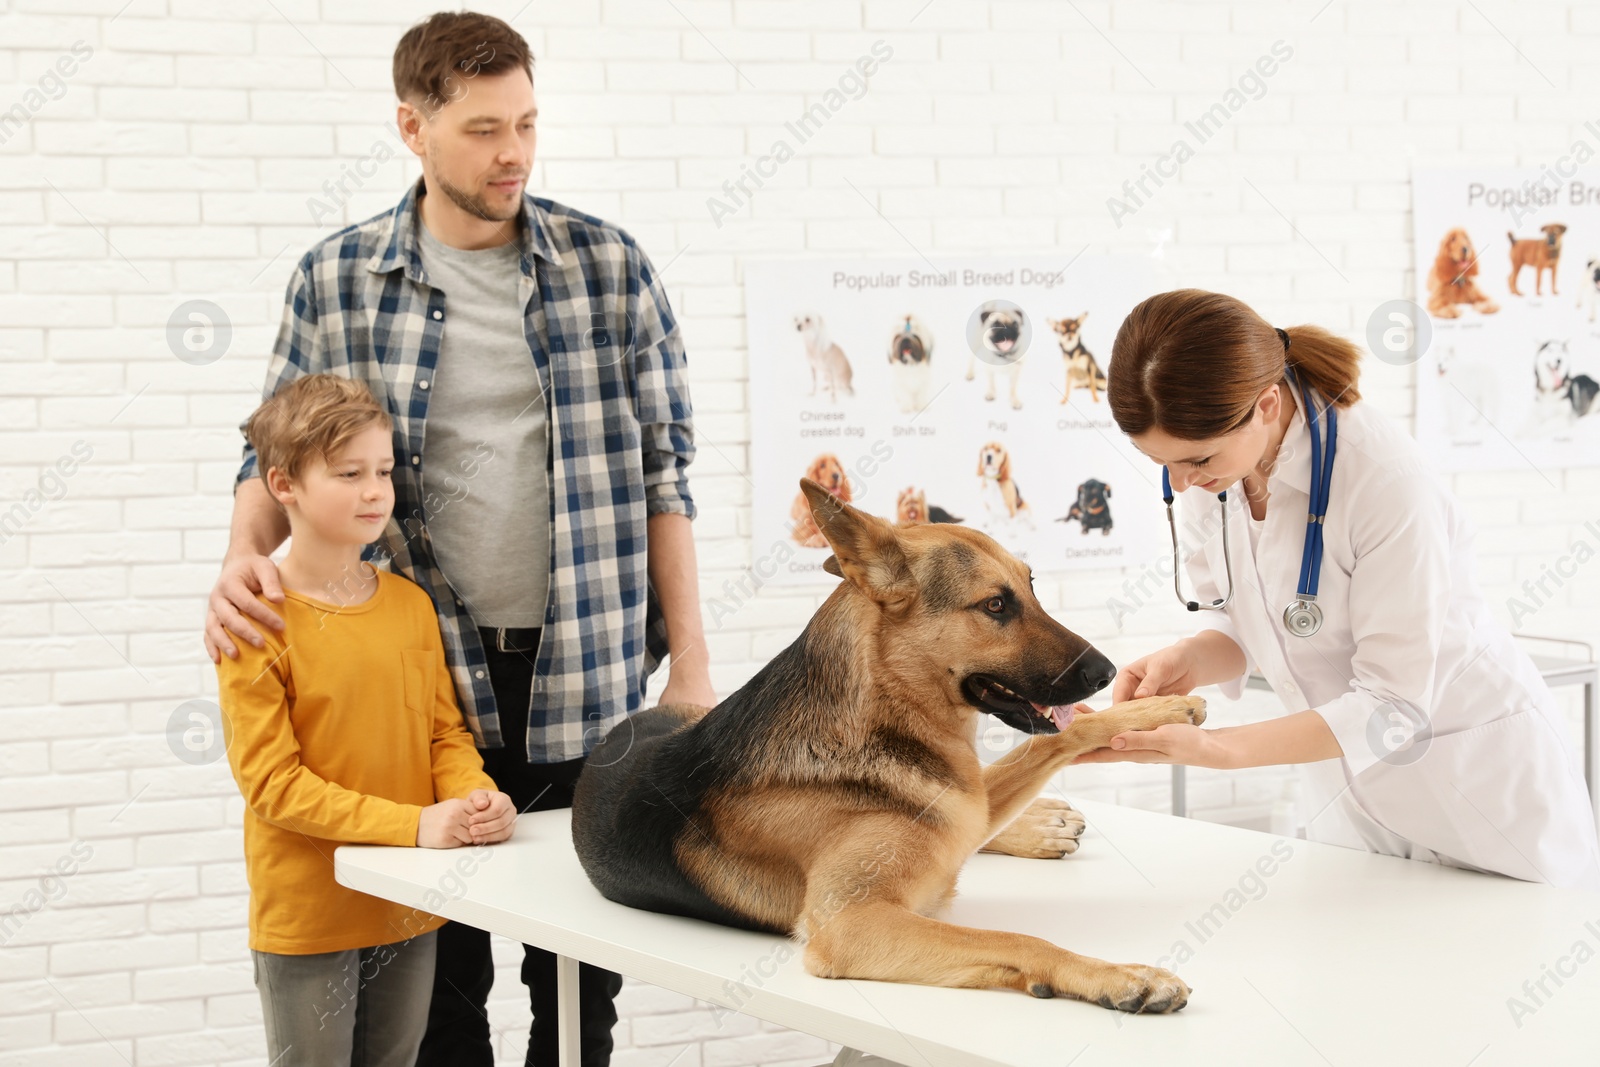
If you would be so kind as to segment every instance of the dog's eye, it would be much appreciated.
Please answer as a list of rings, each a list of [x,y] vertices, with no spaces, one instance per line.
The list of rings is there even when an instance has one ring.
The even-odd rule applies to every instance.
[[[1004,612],[1005,608],[1005,600],[1001,597],[997,596],[989,599],[986,603],[986,610],[993,614],[1000,614]]]

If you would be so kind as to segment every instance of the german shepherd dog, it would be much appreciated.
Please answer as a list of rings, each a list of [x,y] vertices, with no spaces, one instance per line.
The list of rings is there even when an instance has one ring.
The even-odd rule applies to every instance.
[[[574,846],[588,876],[605,897],[630,906],[796,937],[804,943],[804,965],[811,975],[963,987],[1008,987],[1042,998],[1061,995],[1131,1012],[1170,1012],[1183,1008],[1191,990],[1178,976],[1156,967],[1110,963],[1069,952],[1035,936],[957,926],[929,917],[951,901],[962,863],[982,846],[1016,855],[1059,857],[1075,848],[1083,817],[1061,804],[1030,803],[1056,772],[1122,731],[1204,721],[1204,700],[1182,696],[1145,698],[1074,717],[1072,705],[1111,682],[1116,669],[1101,653],[1048,616],[1033,594],[1029,569],[981,532],[953,524],[897,526],[851,507],[808,479],[800,484],[833,551],[824,567],[842,579],[794,643],[716,708],[661,705],[620,722],[594,749],[576,786],[572,817]],[[985,768],[974,749],[980,710],[1029,735],[1028,742]]]

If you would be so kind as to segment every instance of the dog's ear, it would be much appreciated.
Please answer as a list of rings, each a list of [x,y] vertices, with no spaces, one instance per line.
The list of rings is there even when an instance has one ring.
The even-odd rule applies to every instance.
[[[992,309],[985,309],[980,312],[979,318],[980,323],[986,323],[988,318],[995,313]]]
[[[1113,494],[1112,493],[1111,487],[1108,485],[1102,484],[1102,491],[1105,496],[1108,497]]]
[[[1001,451],[1000,464],[998,474],[998,480],[1003,483],[1010,481],[1011,477],[1011,464],[1009,450]]]
[[[915,594],[915,583],[908,559],[892,525],[884,520],[854,508],[835,497],[815,482],[801,480],[801,490],[809,502],[816,525],[834,551],[834,555],[824,562],[824,569],[849,581],[870,598],[886,609],[896,610],[908,606]]]

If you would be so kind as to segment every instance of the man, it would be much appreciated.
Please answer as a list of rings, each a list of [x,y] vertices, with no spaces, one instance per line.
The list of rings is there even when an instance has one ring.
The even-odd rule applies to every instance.
[[[676,322],[650,261],[626,232],[523,190],[534,156],[536,110],[527,42],[500,19],[469,12],[444,12],[405,33],[393,57],[399,129],[424,175],[393,210],[332,235],[305,255],[291,280],[265,393],[302,374],[327,371],[366,381],[388,404],[395,423],[395,514],[370,552],[427,590],[436,605],[461,708],[497,784],[525,811],[567,806],[585,755],[613,724],[643,705],[646,678],[666,653],[672,662],[662,701],[714,705],[700,618],[686,469],[694,453],[684,351]],[[287,536],[283,517],[254,475],[255,456],[247,444],[236,490],[232,537],[205,621],[208,654],[236,656],[235,638],[262,643],[251,622],[281,629],[282,622],[252,594],[281,603],[281,588],[269,555]],[[488,933],[451,922],[440,930],[434,995],[419,1065],[493,1064],[485,1004],[493,978]],[[579,974],[584,1065],[608,1064],[620,976],[586,965]],[[526,1063],[556,1063],[555,958],[526,946],[522,972],[535,1014]]]

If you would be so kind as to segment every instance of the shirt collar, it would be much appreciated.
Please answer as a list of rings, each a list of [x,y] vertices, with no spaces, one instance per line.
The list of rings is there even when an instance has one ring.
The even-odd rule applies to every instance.
[[[387,238],[367,265],[373,273],[384,273],[403,268],[408,278],[422,284],[428,284],[418,249],[418,230],[421,225],[419,205],[424,193],[423,179],[419,178],[389,215]],[[563,265],[561,257],[550,237],[550,221],[545,211],[532,197],[524,193],[518,218],[518,242],[522,273],[531,278],[534,274],[533,258],[542,258],[557,268]]]
[[[1297,395],[1294,399],[1294,412],[1286,429],[1279,453],[1277,467],[1269,479],[1269,487],[1274,482],[1287,485],[1309,496],[1311,483],[1311,440],[1309,428],[1304,415],[1302,399]],[[1322,443],[1326,445],[1326,419],[1319,417],[1318,428]]]

